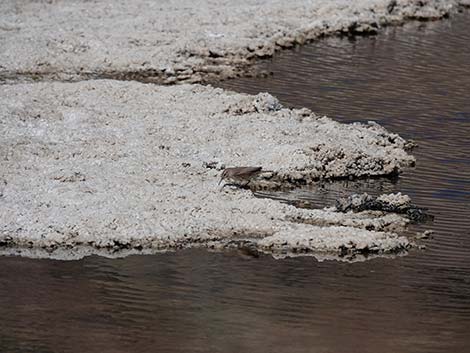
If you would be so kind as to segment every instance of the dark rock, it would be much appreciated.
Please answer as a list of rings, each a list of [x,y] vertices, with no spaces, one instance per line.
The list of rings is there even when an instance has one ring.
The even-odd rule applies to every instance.
[[[396,194],[382,195],[377,198],[366,193],[363,194],[354,194],[346,198],[341,198],[336,201],[336,209],[340,212],[345,212],[380,211],[390,213],[395,213],[402,214],[414,222],[424,222],[433,219],[433,216],[426,213],[426,209],[418,207],[410,202],[409,198],[400,194]]]

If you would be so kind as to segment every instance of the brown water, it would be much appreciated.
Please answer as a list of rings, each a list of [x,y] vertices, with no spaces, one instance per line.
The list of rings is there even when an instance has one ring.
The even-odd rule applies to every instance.
[[[0,352],[382,352],[470,352],[470,14],[466,13],[441,22],[421,24],[414,23],[401,28],[390,28],[376,37],[349,39],[329,38],[295,51],[285,52],[263,65],[274,74],[266,79],[243,79],[225,82],[223,86],[246,92],[270,91],[286,105],[304,106],[344,121],[375,120],[405,137],[415,139],[420,146],[414,153],[418,160],[417,168],[402,175],[397,181],[382,180],[327,185],[321,191],[301,190],[276,196],[282,198],[304,198],[320,204],[330,202],[337,194],[353,190],[367,190],[372,192],[401,191],[410,194],[418,205],[429,208],[436,218],[430,227],[436,230],[425,251],[414,251],[407,256],[394,259],[377,259],[361,263],[317,262],[311,258],[276,260],[268,256],[247,259],[235,253],[213,253],[197,250],[150,256],[135,256],[114,260],[96,257],[67,262],[6,257],[0,258]]]

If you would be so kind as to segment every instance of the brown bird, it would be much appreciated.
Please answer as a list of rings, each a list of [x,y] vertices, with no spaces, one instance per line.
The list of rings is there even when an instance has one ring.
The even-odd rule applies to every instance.
[[[257,175],[262,171],[262,167],[234,167],[230,168],[225,168],[221,175],[218,185],[225,179],[231,179],[234,183],[243,185],[244,186],[248,184],[251,178]]]

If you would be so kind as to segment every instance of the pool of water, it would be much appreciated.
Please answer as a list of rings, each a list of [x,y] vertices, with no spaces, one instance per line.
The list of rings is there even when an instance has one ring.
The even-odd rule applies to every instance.
[[[148,256],[132,256],[122,259],[109,259],[93,256],[77,261],[36,260],[16,257],[0,257],[0,352],[359,352],[470,352],[470,13],[463,13],[448,20],[386,28],[379,36],[360,38],[327,38],[307,46],[279,54],[272,60],[260,63],[260,70],[273,73],[265,78],[248,78],[222,82],[221,86],[242,92],[253,93],[268,91],[288,106],[305,107],[345,122],[375,120],[389,129],[417,142],[417,168],[407,171],[397,180],[377,180],[325,185],[319,188],[264,195],[286,200],[304,199],[318,205],[330,203],[338,194],[364,190],[374,193],[397,191],[409,194],[419,206],[428,208],[436,219],[425,227],[436,230],[434,236],[426,242],[426,250],[414,251],[403,257],[378,259],[350,264],[331,261],[321,262],[305,257],[276,260],[267,255],[251,259],[236,252],[214,253],[200,250],[191,250]]]

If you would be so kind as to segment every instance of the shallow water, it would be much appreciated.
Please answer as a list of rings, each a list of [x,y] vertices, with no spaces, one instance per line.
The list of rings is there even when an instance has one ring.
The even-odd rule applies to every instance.
[[[96,257],[67,262],[6,257],[0,258],[0,352],[362,352],[470,352],[470,120],[470,14],[466,13],[441,22],[409,24],[399,28],[389,28],[376,37],[349,39],[328,38],[294,51],[284,52],[271,61],[262,63],[262,69],[272,71],[273,75],[264,79],[242,79],[224,82],[223,86],[250,93],[268,90],[288,106],[307,106],[317,113],[329,115],[343,121],[374,120],[420,144],[414,153],[418,161],[416,169],[407,171],[397,181],[383,180],[325,185],[322,189],[302,190],[276,195],[283,199],[304,198],[319,205],[331,202],[339,194],[353,190],[377,192],[401,191],[410,195],[419,206],[428,207],[436,219],[426,227],[436,230],[433,238],[426,242],[427,249],[394,259],[376,259],[361,263],[317,262],[312,258],[296,258],[279,261],[267,256],[248,259],[237,253],[212,253],[196,250],[150,256],[135,256],[114,260]]]
[[[365,191],[375,194],[386,192],[400,192],[410,195],[415,203],[426,208],[435,216],[434,224],[425,226],[436,231],[434,239],[428,243],[426,263],[437,261],[438,265],[470,267],[470,156],[470,15],[468,11],[448,21],[425,23],[414,22],[401,27],[390,27],[378,36],[351,39],[343,38],[328,38],[308,46],[282,53],[273,60],[260,64],[260,70],[273,73],[270,77],[255,80],[240,79],[223,83],[224,88],[255,94],[261,91],[267,91],[279,98],[283,104],[293,107],[308,107],[318,114],[323,114],[344,122],[373,120],[405,138],[415,140],[419,146],[413,152],[417,159],[417,167],[407,171],[397,180],[371,180],[367,182],[348,182],[325,185],[322,189],[313,188],[269,195],[281,199],[305,199],[318,206],[332,204],[338,195]]]

